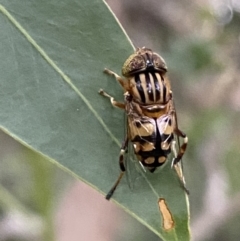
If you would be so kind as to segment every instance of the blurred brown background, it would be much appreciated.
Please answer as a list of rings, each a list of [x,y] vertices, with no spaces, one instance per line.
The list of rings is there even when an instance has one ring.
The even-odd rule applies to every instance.
[[[240,79],[240,0],[234,0],[147,0],[130,1],[126,0],[107,0],[110,6],[136,47],[146,46],[161,54],[167,63],[172,84],[176,108],[178,112],[179,126],[189,136],[189,146],[184,160],[184,172],[190,193],[192,241],[238,241],[240,237],[240,145]],[[0,241],[27,241],[54,240],[54,234],[57,241],[76,240],[101,241],[129,241],[160,240],[157,237],[110,202],[104,201],[104,197],[41,159],[36,167],[29,161],[34,155],[4,134],[1,134],[1,144],[0,195],[6,198],[0,200]],[[36,174],[41,170],[41,177]],[[12,210],[12,206],[19,207]],[[54,185],[49,187],[49,182]]]

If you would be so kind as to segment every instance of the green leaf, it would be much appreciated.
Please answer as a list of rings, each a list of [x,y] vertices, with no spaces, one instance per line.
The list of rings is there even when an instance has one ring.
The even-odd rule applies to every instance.
[[[1,23],[0,48],[1,55],[0,64],[1,75],[0,102],[0,124],[2,130],[29,148],[36,151],[61,167],[103,193],[107,193],[119,174],[118,157],[120,144],[124,134],[124,116],[122,112],[111,107],[107,100],[98,95],[98,89],[103,88],[120,100],[124,97],[119,85],[111,78],[103,74],[103,69],[107,67],[119,73],[124,60],[133,52],[133,47],[104,2],[99,0],[66,1],[0,0],[0,19]],[[189,240],[188,219],[188,202],[183,191],[180,187],[176,174],[170,167],[170,162],[164,169],[138,178],[132,192],[128,187],[126,178],[122,181],[114,195],[114,200],[129,213],[165,240]],[[158,207],[158,197],[164,198],[173,216],[176,225],[174,229],[167,232],[162,229],[161,216]]]

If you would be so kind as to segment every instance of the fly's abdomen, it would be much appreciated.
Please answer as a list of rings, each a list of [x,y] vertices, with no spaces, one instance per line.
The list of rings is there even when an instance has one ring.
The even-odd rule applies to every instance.
[[[144,117],[146,118],[139,118],[134,120],[130,118],[128,123],[129,127],[129,137],[133,145],[135,153],[139,161],[145,166],[149,168],[155,168],[161,165],[166,162],[168,154],[171,152],[171,144],[173,137],[173,133],[169,133],[161,134],[158,127],[155,119]]]

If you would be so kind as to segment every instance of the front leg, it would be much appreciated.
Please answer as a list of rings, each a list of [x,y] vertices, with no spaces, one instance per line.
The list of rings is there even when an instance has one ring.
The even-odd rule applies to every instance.
[[[125,109],[125,104],[121,102],[116,101],[114,98],[114,97],[111,96],[102,89],[100,89],[98,93],[103,96],[109,98],[111,103],[114,107],[119,107],[117,108]]]
[[[114,76],[117,81],[118,81],[125,91],[128,91],[129,90],[128,86],[128,82],[120,76],[114,72],[106,68],[104,69],[104,73],[105,73],[109,75]]]

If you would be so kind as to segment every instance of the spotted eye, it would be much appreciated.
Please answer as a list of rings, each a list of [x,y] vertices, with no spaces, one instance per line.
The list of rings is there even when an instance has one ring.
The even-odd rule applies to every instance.
[[[133,54],[125,61],[125,62],[123,66],[122,71],[123,76],[128,76],[135,72],[137,72],[146,68],[146,64],[144,59],[142,55],[141,55],[137,52]]]
[[[152,57],[153,61],[154,69],[164,71],[162,72],[166,72],[167,71],[167,67],[165,62],[163,58],[157,54],[155,53],[153,53]]]
[[[153,71],[166,72],[167,70],[166,64],[163,58],[157,54],[155,53],[150,49],[144,47],[142,48],[138,48],[135,52],[134,54],[130,55],[130,56],[125,62],[123,66],[122,71],[123,76],[128,77],[140,72],[149,71]]]

